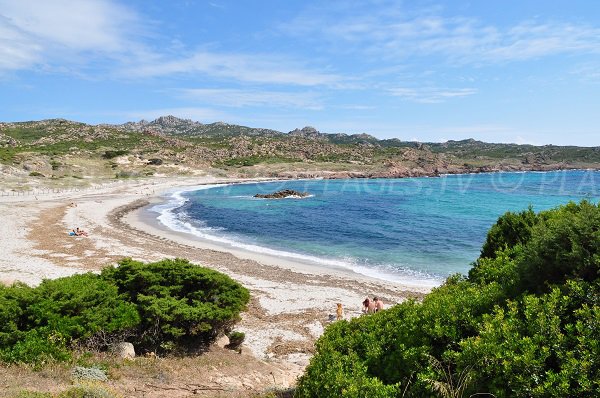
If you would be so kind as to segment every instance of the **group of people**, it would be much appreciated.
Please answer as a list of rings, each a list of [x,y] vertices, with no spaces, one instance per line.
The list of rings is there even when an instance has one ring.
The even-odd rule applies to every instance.
[[[380,311],[384,309],[383,301],[379,298],[377,297],[373,297],[373,299],[366,297],[362,304],[363,304],[363,313],[370,314]]]
[[[384,309],[384,305],[382,300],[376,296],[372,298],[366,297],[362,304],[363,304],[362,312],[365,314],[371,314],[380,311]],[[333,314],[329,314],[329,321],[331,322],[335,320],[342,320],[344,317],[344,312],[342,303],[337,303],[336,315]]]
[[[88,233],[78,227],[77,228],[70,231],[69,234],[71,236],[83,236],[87,237],[88,235]]]

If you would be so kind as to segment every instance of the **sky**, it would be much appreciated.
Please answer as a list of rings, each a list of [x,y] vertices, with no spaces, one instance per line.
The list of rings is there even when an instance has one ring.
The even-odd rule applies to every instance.
[[[169,1],[147,0],[0,0],[0,122],[63,118],[90,123],[120,123],[172,114],[204,123],[223,122],[288,131],[308,125],[328,133],[366,133],[382,138],[435,142],[473,138],[489,142],[600,146],[600,0],[410,1],[367,0],[347,1],[246,0]]]

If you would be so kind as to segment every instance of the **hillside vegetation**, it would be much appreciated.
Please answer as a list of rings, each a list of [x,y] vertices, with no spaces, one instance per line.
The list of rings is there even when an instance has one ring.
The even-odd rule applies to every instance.
[[[489,232],[481,254],[467,277],[453,276],[427,296],[422,302],[408,301],[382,312],[332,324],[316,344],[317,351],[300,382],[295,397],[468,397],[473,395],[501,397],[598,397],[600,382],[600,206],[584,201],[537,214],[531,210],[503,215]]]
[[[33,177],[38,180],[71,178],[82,179],[91,177],[118,178],[158,175],[191,175],[208,171],[216,175],[283,177],[309,177],[320,176],[332,178],[363,177],[397,177],[507,170],[548,170],[578,168],[597,168],[600,163],[600,148],[517,145],[513,144],[491,144],[473,140],[451,141],[444,143],[423,143],[402,141],[398,139],[379,140],[367,134],[324,134],[309,126],[286,133],[271,130],[218,123],[206,124],[167,116],[148,122],[132,122],[121,125],[89,125],[60,119],[15,123],[0,123],[0,171],[6,176]]]

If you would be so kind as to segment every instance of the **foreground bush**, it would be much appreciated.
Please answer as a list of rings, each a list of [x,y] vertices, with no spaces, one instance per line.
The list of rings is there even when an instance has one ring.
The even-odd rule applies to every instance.
[[[249,299],[248,291],[226,275],[191,264],[185,260],[168,260],[147,264],[126,259],[116,267],[106,268],[100,276],[91,273],[44,281],[35,289],[19,283],[9,287],[0,285],[0,360],[7,362],[43,363],[68,359],[73,348],[79,346],[103,349],[109,344],[128,337],[141,349],[165,352],[176,350],[197,350],[210,343],[217,334],[229,331]]]
[[[455,276],[426,296],[422,303],[408,301],[383,312],[349,321],[340,321],[329,327],[317,343],[317,352],[299,383],[296,397],[391,397],[468,396],[478,393],[490,393],[497,397],[532,397],[598,396],[600,382],[600,208],[585,201],[538,214],[528,211],[503,215],[490,231],[482,253],[467,278]]]
[[[135,306],[119,297],[117,287],[101,279],[96,275],[89,273],[52,280],[45,280],[36,288],[31,288],[24,285],[14,285],[10,287],[0,287],[0,359],[7,362],[41,363],[54,360],[64,360],[69,357],[70,347],[74,342],[88,338],[101,331],[108,334],[133,327],[138,324],[140,319]]]
[[[154,351],[166,350],[177,347],[193,349],[211,342],[218,334],[229,331],[238,318],[240,312],[250,299],[248,291],[226,275],[206,268],[202,268],[180,259],[163,261],[147,264],[127,259],[120,262],[118,267],[105,268],[102,272],[101,277],[112,284],[116,285],[121,295],[127,302],[135,304],[141,319],[138,329],[138,345]]]

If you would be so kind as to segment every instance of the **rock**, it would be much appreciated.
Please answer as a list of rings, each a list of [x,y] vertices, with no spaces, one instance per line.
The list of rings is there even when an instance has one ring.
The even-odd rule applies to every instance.
[[[293,136],[305,138],[309,139],[313,139],[321,137],[322,135],[320,132],[313,127],[309,126],[307,126],[301,129],[296,129],[292,131],[289,132],[288,135]]]
[[[305,192],[301,192],[289,189],[286,189],[269,194],[255,194],[254,196],[255,198],[276,199],[289,198],[287,197],[301,198],[308,197],[309,193]]]
[[[112,354],[121,358],[126,359],[134,359],[136,355],[134,347],[132,343],[126,342],[120,342],[112,345],[111,350]]]
[[[163,160],[159,158],[151,158],[153,159],[149,159],[147,163],[149,165],[161,165],[163,164]]]
[[[254,358],[255,356],[252,350],[248,347],[242,344],[242,345],[237,346],[233,351],[237,352],[239,354],[252,357]]]
[[[215,343],[215,345],[216,345],[221,348],[225,348],[226,346],[230,344],[229,338],[227,335],[223,335],[223,336],[217,339]]]

